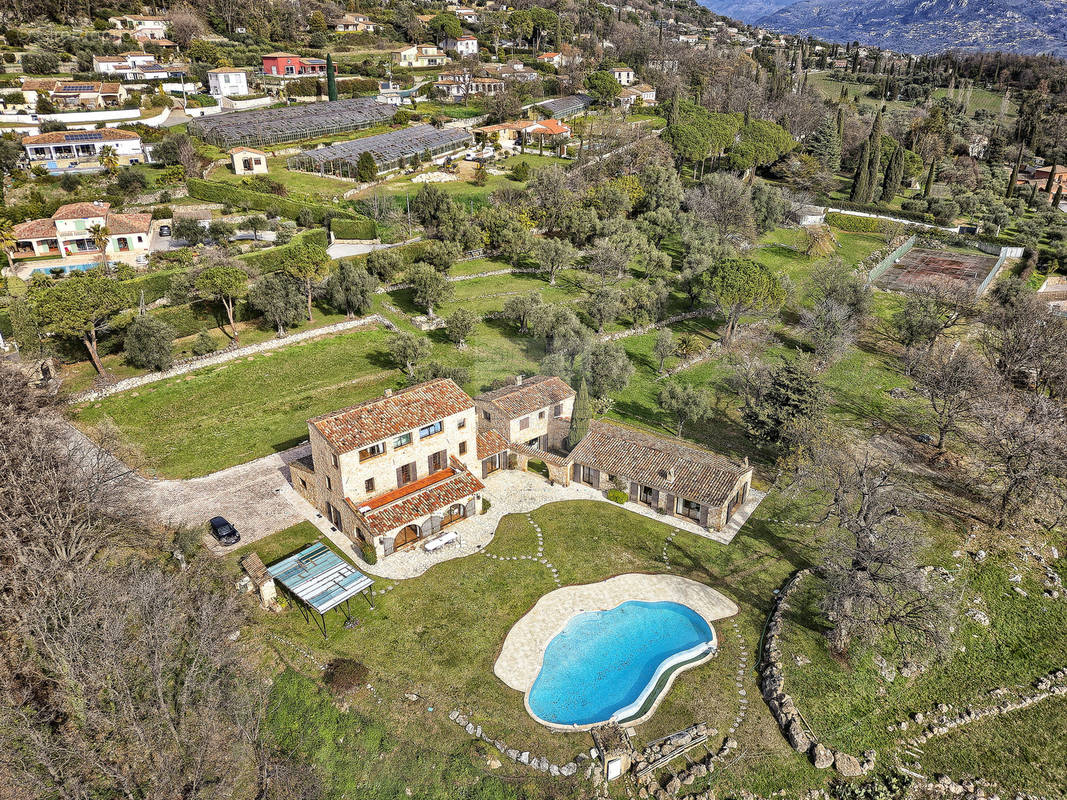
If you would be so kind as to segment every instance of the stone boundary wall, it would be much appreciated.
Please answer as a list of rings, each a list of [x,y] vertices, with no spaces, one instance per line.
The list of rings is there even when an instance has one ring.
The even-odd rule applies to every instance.
[[[677,322],[700,317],[715,316],[715,309],[705,307],[671,316],[647,325],[630,328],[610,334],[604,334],[599,336],[600,341],[614,341],[632,336],[645,334]]]
[[[532,756],[530,752],[508,747],[502,740],[491,737],[481,726],[477,725],[456,708],[448,714],[450,720],[465,730],[466,733],[476,739],[484,741],[496,748],[499,753],[513,762],[556,777],[570,777],[576,774],[580,765],[585,761],[590,761],[594,757],[592,752],[588,755],[582,753],[565,765],[557,765],[551,762],[545,757]],[[587,778],[591,774],[592,762],[587,766]]]
[[[850,754],[833,750],[821,744],[813,735],[792,698],[785,692],[784,669],[782,662],[781,639],[784,612],[789,609],[788,598],[802,580],[811,574],[811,569],[801,569],[785,582],[773,607],[765,630],[760,665],[761,678],[760,685],[762,695],[783,734],[795,751],[808,755],[816,768],[823,769],[833,766],[843,777],[859,777],[874,768],[874,751],[866,751],[863,763]]]
[[[332,335],[374,325],[380,325],[391,330],[395,330],[395,324],[378,314],[344,321],[327,326],[299,332],[245,347],[227,347],[224,351],[183,360],[167,371],[151,373],[122,380],[107,386],[92,389],[73,395],[70,399],[71,403],[97,400],[125,391],[181,375],[203,367],[218,365],[256,353],[279,349],[294,343]]]

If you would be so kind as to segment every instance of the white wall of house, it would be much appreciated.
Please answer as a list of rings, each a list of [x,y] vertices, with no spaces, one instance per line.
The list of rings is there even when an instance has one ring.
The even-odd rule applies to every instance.
[[[208,71],[209,93],[215,97],[224,96],[228,97],[246,95],[248,94],[247,74],[243,71],[231,72],[218,72]]]

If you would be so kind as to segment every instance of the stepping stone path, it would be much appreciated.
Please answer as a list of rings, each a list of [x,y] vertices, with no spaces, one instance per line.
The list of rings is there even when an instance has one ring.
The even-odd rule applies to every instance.
[[[513,561],[524,560],[533,561],[548,568],[557,587],[562,587],[557,568],[544,557],[543,531],[538,524],[534,522],[530,514],[526,512],[525,517],[534,530],[537,538],[537,547],[535,555],[507,556],[501,556],[490,553],[484,550],[482,552],[487,558],[500,561]]]
[[[383,595],[394,588],[397,584],[395,582],[388,584],[379,589],[375,589],[371,591],[371,596],[378,596]]]
[[[662,559],[665,565],[669,565],[668,551],[668,547],[672,544],[675,537],[680,531],[677,529],[673,529],[666,539],[663,548],[662,555]]]
[[[727,735],[733,735],[744,720],[748,707],[748,700],[743,681],[748,667],[748,652],[736,620],[732,620],[731,624],[733,632],[737,639],[739,650],[739,661],[735,681],[739,699],[739,710],[732,725],[728,730]]]

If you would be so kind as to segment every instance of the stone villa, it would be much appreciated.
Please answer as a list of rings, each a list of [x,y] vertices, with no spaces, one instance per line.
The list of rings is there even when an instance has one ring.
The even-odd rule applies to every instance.
[[[709,529],[721,530],[748,497],[753,472],[747,461],[740,463],[679,440],[604,421],[592,421],[588,435],[568,455],[563,452],[576,392],[560,378],[546,376],[518,377],[515,382],[472,398],[450,379],[435,379],[308,421],[311,455],[291,464],[292,486],[359,547],[372,547],[379,557],[432,542],[448,526],[480,513],[485,479],[499,469],[526,469],[532,460],[544,463],[553,482],[565,486],[575,483],[602,490],[622,488],[631,500],[665,515],[684,518]]]

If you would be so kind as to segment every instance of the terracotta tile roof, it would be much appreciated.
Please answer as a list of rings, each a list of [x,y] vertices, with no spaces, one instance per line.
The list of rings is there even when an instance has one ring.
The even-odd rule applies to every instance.
[[[328,443],[340,453],[348,452],[473,408],[473,400],[450,379],[440,378],[413,386],[396,393],[309,420],[309,424],[321,433]]]
[[[227,151],[228,154],[233,155],[239,153],[246,152],[266,156],[265,152],[251,147],[243,146],[236,146]]]
[[[357,510],[366,513],[376,510],[436,484],[455,475],[459,470],[448,467],[429,474],[410,483],[385,492],[363,501],[358,505]]]
[[[445,470],[440,473],[443,477],[435,483],[403,498],[364,515],[364,519],[372,534],[377,535],[390,531],[459,502],[466,500],[474,494],[484,489],[484,485],[472,474],[464,470]]]
[[[44,91],[51,92],[59,82],[54,79],[31,79],[23,81],[20,87],[23,91],[35,91],[39,92]]]
[[[93,60],[98,63],[126,63],[126,59],[116,56],[102,56],[94,55]]]
[[[16,239],[25,239],[30,240],[34,239],[53,238],[57,237],[57,230],[54,221],[50,219],[36,219],[13,225],[13,231]]]
[[[478,460],[483,460],[491,457],[509,448],[508,442],[497,431],[490,429],[478,431],[476,442],[476,456]]]
[[[575,395],[575,391],[557,376],[532,376],[518,384],[506,386],[480,395],[477,400],[491,403],[502,411],[510,418],[518,417],[561,402],[566,399]]]
[[[264,54],[261,58],[292,58],[299,59],[299,56],[291,53],[283,52],[271,52],[273,53]]]
[[[152,217],[151,213],[134,213],[124,214],[112,213],[107,216],[106,225],[111,235],[121,235],[139,233],[149,233]]]
[[[709,505],[720,506],[727,501],[738,479],[749,472],[751,468],[709,451],[673,438],[663,437],[618,424],[600,420],[591,422],[589,433],[570,453],[571,462],[589,466],[610,474],[620,476],[674,495]]]
[[[90,132],[76,130],[74,131],[56,131],[42,134],[23,137],[22,145],[55,144],[67,143],[68,139],[73,142],[86,142],[84,138],[80,139],[72,138],[79,136],[83,137]],[[92,134],[100,134],[92,140],[96,141],[139,140],[139,136],[135,133],[128,131],[112,128],[91,130]]]
[[[537,124],[546,130],[549,135],[557,135],[566,133],[570,133],[570,127],[555,119],[546,119],[541,121]]]
[[[60,206],[52,216],[51,219],[56,220],[74,220],[107,215],[111,204],[102,202],[99,205],[92,202],[77,202]]]
[[[223,67],[219,68],[208,70],[208,73],[213,74],[227,74],[244,73],[245,71],[244,69],[233,67]]]

